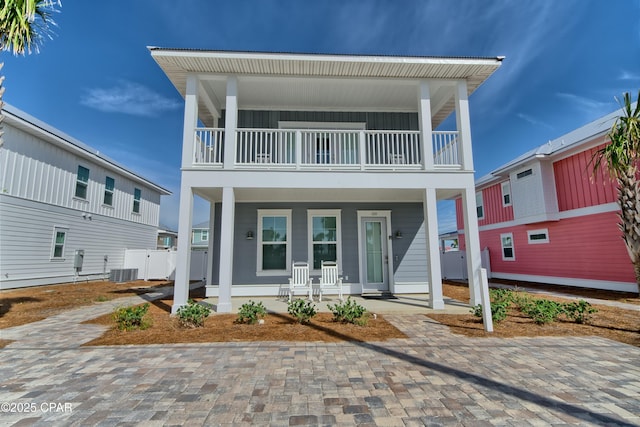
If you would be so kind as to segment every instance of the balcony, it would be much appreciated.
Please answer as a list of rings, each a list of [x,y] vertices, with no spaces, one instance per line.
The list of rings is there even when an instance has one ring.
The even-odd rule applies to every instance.
[[[346,170],[379,170],[412,171],[424,169],[420,133],[419,131],[339,130],[245,129],[237,129],[235,136],[235,152],[233,169],[241,169]],[[221,128],[196,128],[193,157],[193,165],[198,167],[213,168],[224,168],[224,148],[225,130]],[[459,140],[457,131],[433,131],[432,135],[431,152],[433,159],[433,169],[461,169]]]

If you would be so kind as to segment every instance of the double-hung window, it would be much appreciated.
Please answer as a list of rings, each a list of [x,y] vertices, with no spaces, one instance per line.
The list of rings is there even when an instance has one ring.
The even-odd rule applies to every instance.
[[[483,219],[484,217],[484,211],[483,200],[482,191],[478,191],[480,192],[476,192],[476,203],[477,215],[478,219]]]
[[[501,184],[502,199],[503,207],[511,206],[511,189],[510,182],[506,181]]]
[[[114,179],[110,177],[106,177],[103,204],[107,206],[113,206],[113,196],[115,184],[115,180]]]
[[[322,261],[335,261],[341,266],[341,210],[308,210],[308,238],[309,246],[308,253],[312,255],[311,264],[313,270],[320,270]]]
[[[501,241],[502,255],[502,259],[506,261],[514,261],[515,259],[514,247],[513,234],[511,233],[505,233],[500,235]]]
[[[77,177],[76,182],[75,193],[75,197],[82,199],[87,199],[89,176],[89,169],[82,166],[78,166]]]
[[[134,188],[134,192],[133,211],[135,213],[140,213],[140,212],[141,190],[137,188]]]
[[[64,260],[64,249],[66,240],[66,236],[68,229],[63,227],[54,227],[52,243],[51,260]]]
[[[258,210],[258,222],[257,226],[258,234],[257,272],[264,274],[284,274],[290,269],[291,261],[291,210],[283,209],[276,210]]]

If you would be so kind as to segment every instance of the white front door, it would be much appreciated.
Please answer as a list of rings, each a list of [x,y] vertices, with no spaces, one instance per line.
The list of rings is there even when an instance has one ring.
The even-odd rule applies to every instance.
[[[362,278],[363,292],[374,291],[389,291],[388,266],[388,256],[387,239],[388,239],[386,218],[382,217],[365,217],[361,219],[361,231],[362,241],[360,242],[361,260],[363,261]]]

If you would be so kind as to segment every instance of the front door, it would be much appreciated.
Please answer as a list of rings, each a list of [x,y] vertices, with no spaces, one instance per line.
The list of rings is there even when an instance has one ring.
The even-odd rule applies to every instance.
[[[360,250],[362,254],[363,266],[363,275],[362,279],[363,289],[363,293],[372,291],[385,292],[389,291],[388,268],[387,233],[387,223],[386,218],[374,218],[364,217],[361,222],[361,234],[363,240],[360,244]]]

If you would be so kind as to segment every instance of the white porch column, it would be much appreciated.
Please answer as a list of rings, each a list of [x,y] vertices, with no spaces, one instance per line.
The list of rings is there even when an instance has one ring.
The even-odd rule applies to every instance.
[[[235,161],[236,146],[235,143],[236,139],[237,117],[238,112],[237,107],[238,80],[236,76],[228,76],[227,79],[226,98],[225,127],[224,152],[224,169],[230,169],[234,167]]]
[[[194,134],[197,123],[197,116],[198,112],[197,105],[197,95],[198,81],[197,76],[193,74],[187,75],[185,101],[184,122],[183,135],[182,164],[183,168],[192,166],[194,158]]]
[[[430,89],[428,81],[422,81],[419,83],[418,98],[418,105],[419,123],[421,143],[421,156],[423,160],[423,169],[428,170],[433,169],[434,161],[432,143],[431,105],[430,96]]]
[[[180,193],[180,206],[179,210],[178,239],[174,285],[174,299],[172,307],[172,314],[175,314],[180,307],[187,305],[189,293],[190,264],[191,252],[191,237],[192,223],[193,201],[194,200],[192,188],[186,183],[183,175]]]
[[[234,225],[235,197],[233,187],[224,187],[222,195],[221,226],[219,264],[219,293],[217,309],[218,312],[231,312],[232,309],[231,298],[232,274],[233,270],[233,255]]]
[[[209,217],[209,229],[208,252],[206,272],[206,286],[212,286],[213,266],[213,260],[214,254],[213,250],[214,240],[214,231],[215,209],[215,202],[210,200]]]
[[[481,281],[481,256],[476,206],[475,193],[475,189],[472,181],[471,185],[464,189],[462,195],[462,200],[465,236],[467,264],[468,277],[470,293],[470,305],[474,306],[481,303],[481,295],[480,291]]]
[[[455,102],[457,129],[459,133],[459,147],[458,147],[463,169],[470,171],[474,169],[473,163],[472,148],[470,125],[470,118],[468,100],[467,84],[465,80],[457,82],[455,90]]]
[[[424,193],[423,202],[426,241],[427,247],[427,258],[429,289],[429,307],[433,309],[444,309],[444,304],[442,290],[442,281],[439,246],[439,240],[437,218],[437,207],[436,190],[432,188],[427,188]]]

